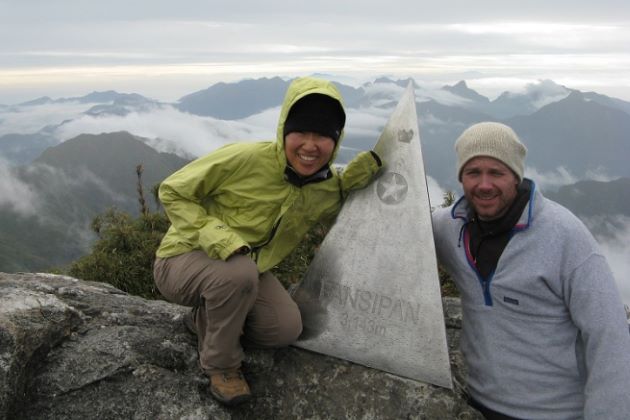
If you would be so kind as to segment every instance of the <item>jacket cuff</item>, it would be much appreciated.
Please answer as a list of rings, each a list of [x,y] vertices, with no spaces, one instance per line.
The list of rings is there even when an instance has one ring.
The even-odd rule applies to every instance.
[[[229,247],[222,248],[219,252],[219,257],[224,261],[228,259],[231,256],[235,254],[244,254],[242,255],[248,254],[251,250],[249,246],[244,242],[236,243]]]
[[[376,162],[379,168],[382,167],[382,161],[378,154],[375,151],[371,150],[370,149],[370,153]]]

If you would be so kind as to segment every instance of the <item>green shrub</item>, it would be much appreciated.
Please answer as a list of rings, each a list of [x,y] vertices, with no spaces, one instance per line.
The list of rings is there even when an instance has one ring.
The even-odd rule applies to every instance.
[[[148,298],[159,298],[160,294],[154,286],[152,268],[156,250],[169,225],[168,219],[161,213],[146,213],[134,219],[128,214],[111,208],[104,214],[96,217],[92,224],[92,229],[98,234],[98,239],[92,248],[92,253],[79,259],[70,266],[69,274],[75,277],[92,281],[106,282],[128,293]]]

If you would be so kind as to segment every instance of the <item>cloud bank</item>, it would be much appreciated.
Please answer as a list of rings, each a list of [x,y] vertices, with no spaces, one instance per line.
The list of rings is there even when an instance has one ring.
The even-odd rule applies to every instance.
[[[230,142],[260,140],[267,140],[275,137],[275,129],[277,122],[268,123],[277,111],[267,111],[250,118],[239,121],[228,121],[220,120],[209,117],[202,117],[182,112],[170,106],[165,106],[150,113],[133,112],[121,117],[116,115],[95,116],[85,115],[59,127],[55,133],[61,140],[69,139],[84,133],[89,134],[98,134],[106,132],[127,131],[135,135],[153,140],[157,139],[161,140],[151,144],[161,152],[175,152],[183,156],[189,156],[198,157]]]
[[[18,105],[0,109],[0,136],[11,133],[15,133],[28,134],[37,132],[47,126],[56,125],[63,121],[73,119],[79,116],[93,104],[73,102],[67,102],[63,103],[50,103],[38,105],[24,106]]]

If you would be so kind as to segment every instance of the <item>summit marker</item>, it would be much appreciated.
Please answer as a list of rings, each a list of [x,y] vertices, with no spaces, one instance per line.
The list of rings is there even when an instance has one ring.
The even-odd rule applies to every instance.
[[[422,156],[413,86],[410,82],[374,148],[385,163],[377,180],[364,189],[353,192],[346,201],[335,223],[322,243],[303,280],[292,293],[301,310],[304,328],[303,333],[295,346],[333,356],[409,378],[452,389],[452,384],[431,219],[431,211]]]

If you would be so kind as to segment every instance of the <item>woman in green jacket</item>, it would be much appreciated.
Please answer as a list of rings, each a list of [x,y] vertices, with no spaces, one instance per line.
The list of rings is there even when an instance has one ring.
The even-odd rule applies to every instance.
[[[166,298],[176,303],[193,307],[191,315],[185,318],[187,326],[197,334],[200,366],[209,377],[211,394],[219,401],[231,405],[245,401],[252,395],[240,369],[244,354],[240,342],[241,335],[257,346],[274,347],[288,345],[297,339],[302,329],[300,313],[297,306],[270,270],[292,251],[316,222],[330,220],[336,216],[344,198],[350,190],[367,186],[382,164],[375,152],[361,152],[340,175],[331,164],[338,152],[345,122],[341,94],[331,82],[312,78],[300,78],[293,81],[287,90],[280,115],[276,141],[227,145],[189,164],[166,179],[160,186],[159,197],[172,224],[158,250],[153,273],[157,287]]]

